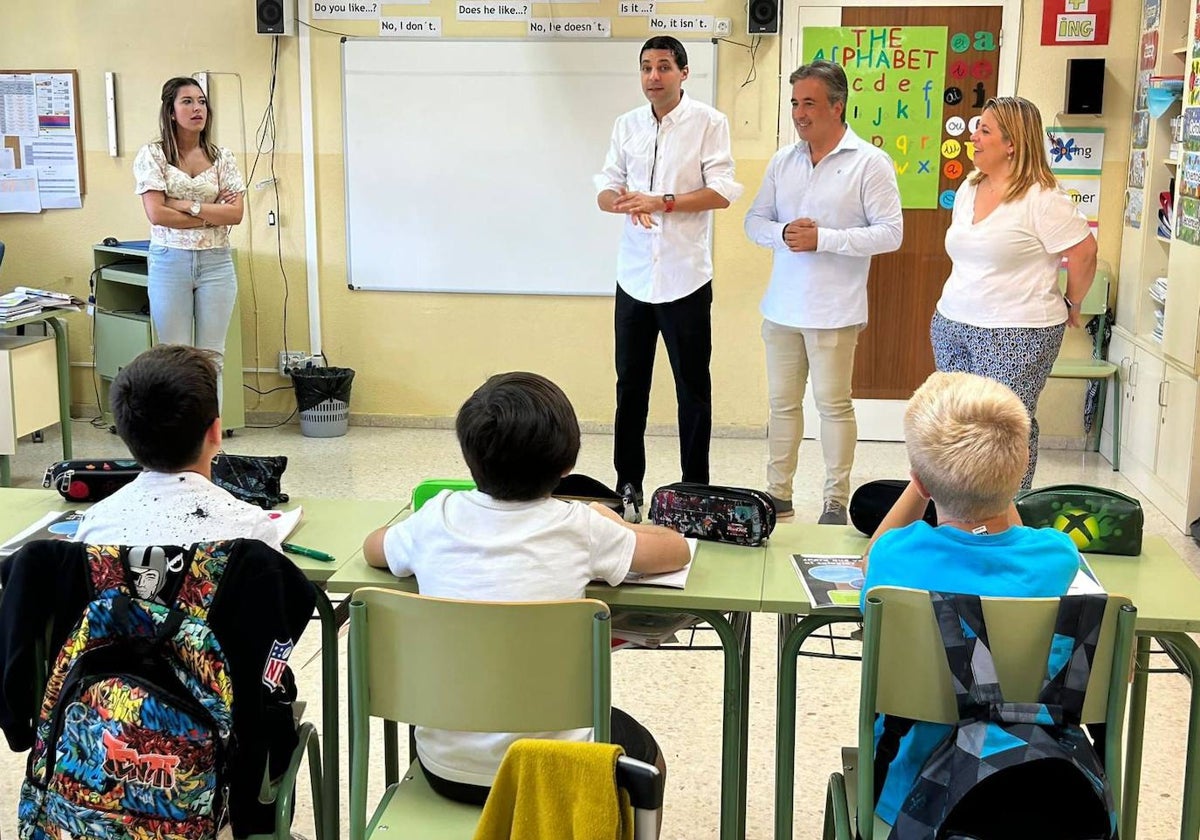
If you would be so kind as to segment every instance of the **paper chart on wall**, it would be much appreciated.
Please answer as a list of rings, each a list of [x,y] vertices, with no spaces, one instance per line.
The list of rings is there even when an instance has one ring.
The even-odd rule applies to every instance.
[[[35,171],[38,203],[3,201],[7,212],[39,212],[43,209],[78,208],[82,206],[82,173],[80,155],[76,75],[72,72],[0,73],[0,170]],[[28,176],[21,178],[20,190],[22,194],[28,187]],[[9,189],[16,189],[10,180]]]
[[[45,209],[81,208],[80,167],[76,143],[77,113],[76,93],[72,75],[56,73],[34,73],[33,77],[36,93],[38,128],[38,136],[23,144],[22,154],[24,165],[37,167],[39,172],[39,189],[42,205]]]
[[[0,213],[39,213],[42,208],[40,201],[38,187],[38,172],[32,168],[0,170]]]
[[[32,137],[37,135],[37,117],[35,89],[32,76],[25,74],[0,74],[0,135],[6,135],[22,137]]]

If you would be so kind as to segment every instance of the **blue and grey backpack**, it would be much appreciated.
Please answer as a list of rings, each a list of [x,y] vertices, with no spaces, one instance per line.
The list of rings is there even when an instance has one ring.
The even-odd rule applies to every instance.
[[[20,800],[18,837],[22,840],[124,840],[134,837],[204,840],[215,838],[223,820],[228,792],[226,773],[231,756],[232,688],[227,660],[206,619],[228,561],[228,543],[201,543],[190,548],[93,546],[86,548],[92,597],[57,657],[48,680]]]
[[[1107,599],[1104,595],[1065,596],[1061,599],[1044,682],[1037,703],[1005,703],[989,646],[980,597],[930,593],[956,692],[959,721],[926,761],[896,818],[889,840],[991,840],[995,838],[1053,838],[1057,840],[1109,840],[1116,837],[1116,816],[1111,790],[1098,755],[1079,723]],[[884,741],[902,735],[907,728],[886,722],[878,753],[893,751]],[[882,788],[880,765],[876,763],[876,791]]]

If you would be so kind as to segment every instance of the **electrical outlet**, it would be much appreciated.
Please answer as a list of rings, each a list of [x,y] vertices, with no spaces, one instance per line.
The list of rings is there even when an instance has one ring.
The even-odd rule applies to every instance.
[[[727,36],[731,34],[731,29],[732,23],[730,18],[724,17],[717,17],[714,21],[714,34],[718,36]]]
[[[279,374],[282,376],[289,376],[292,370],[306,367],[312,362],[312,355],[302,351],[279,351]]]

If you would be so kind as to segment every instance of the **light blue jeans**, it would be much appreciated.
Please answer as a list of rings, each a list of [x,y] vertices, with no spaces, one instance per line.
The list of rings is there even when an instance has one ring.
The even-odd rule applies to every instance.
[[[229,248],[190,250],[151,245],[149,249],[148,290],[151,318],[160,343],[189,345],[213,351],[220,372],[223,368],[225,341],[237,294],[237,279]],[[220,379],[218,394],[222,394]]]

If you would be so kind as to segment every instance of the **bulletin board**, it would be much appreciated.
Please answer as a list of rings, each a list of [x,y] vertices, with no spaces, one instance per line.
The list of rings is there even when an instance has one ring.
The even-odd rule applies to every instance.
[[[6,70],[0,69],[0,212],[39,212],[43,210],[81,207],[86,188],[84,178],[77,70]]]
[[[593,178],[603,167],[616,117],[633,108],[649,106],[641,89],[638,62],[641,41],[609,40],[532,41],[349,39],[343,45],[347,271],[351,289],[570,295],[613,295],[623,216],[599,211]],[[683,88],[690,97],[710,105],[715,102],[717,46],[711,39],[685,42],[690,72]]]

